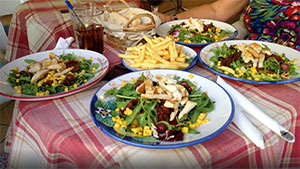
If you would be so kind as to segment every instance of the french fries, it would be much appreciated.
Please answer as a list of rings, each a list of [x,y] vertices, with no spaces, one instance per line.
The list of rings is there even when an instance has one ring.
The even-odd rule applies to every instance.
[[[128,47],[125,52],[125,54],[118,54],[119,57],[124,59],[127,64],[131,67],[135,69],[164,69],[162,68],[169,69],[183,69],[189,66],[189,63],[186,63],[186,60],[192,58],[186,54],[182,49],[183,46],[177,46],[171,37],[164,37],[166,38],[159,37],[155,37],[152,39],[144,35],[145,44],[140,44],[134,47]]]

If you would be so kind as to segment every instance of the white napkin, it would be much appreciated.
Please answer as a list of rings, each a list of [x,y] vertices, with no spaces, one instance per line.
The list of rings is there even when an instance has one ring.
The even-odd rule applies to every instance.
[[[233,118],[233,122],[256,146],[262,149],[264,149],[264,140],[262,135],[258,129],[248,120],[242,111],[244,111],[234,99],[235,109],[235,113]]]
[[[69,37],[65,39],[61,37],[60,37],[54,49],[65,49],[69,48],[70,45],[74,39],[73,37]]]
[[[239,105],[241,107],[249,114],[258,120],[267,127],[274,132],[280,136],[280,137],[289,142],[293,142],[296,140],[295,139],[294,135],[287,130],[281,126],[274,120],[267,115],[257,106],[250,101],[244,96],[238,92],[238,91],[228,84],[219,76],[218,75],[217,82],[217,83],[221,85],[222,87],[226,89],[233,99],[235,104]],[[247,128],[251,129],[253,127],[249,127],[245,125],[246,123],[237,122],[241,119],[237,117],[236,121],[240,126],[239,128]],[[260,139],[258,135],[254,136],[251,135],[251,138],[245,133],[249,138],[250,139],[254,142],[253,140],[258,140]],[[239,114],[239,111],[236,111],[236,114]],[[256,143],[254,144],[260,145],[260,143]],[[247,130],[249,133],[248,129]]]

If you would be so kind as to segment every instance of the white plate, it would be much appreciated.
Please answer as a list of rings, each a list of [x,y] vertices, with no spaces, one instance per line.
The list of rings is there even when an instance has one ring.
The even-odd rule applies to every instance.
[[[225,40],[230,40],[235,38],[237,36],[238,32],[238,30],[233,26],[227,23],[219,21],[206,19],[199,19],[201,20],[205,23],[203,24],[208,24],[213,23],[213,25],[223,30],[230,31],[234,33],[232,36]],[[181,19],[183,20],[178,20],[167,22],[161,25],[157,28],[157,32],[156,33],[161,37],[168,36],[168,32],[171,28],[173,25],[180,24],[183,22],[187,21],[189,19]],[[196,47],[197,46],[204,46],[212,43],[192,43],[176,42],[176,43],[188,46]]]
[[[296,59],[297,61],[293,63],[300,66],[300,52],[292,48],[291,48],[281,45],[274,43],[266,42],[251,40],[230,40],[232,41],[219,42],[209,45],[203,48],[198,55],[200,62],[207,68],[213,72],[221,76],[231,79],[243,82],[251,83],[256,84],[280,84],[293,82],[298,81],[300,80],[300,69],[299,69],[295,72],[299,73],[297,76],[291,76],[290,80],[272,81],[258,81],[239,78],[229,75],[227,75],[221,72],[217,71],[210,67],[210,63],[209,59],[215,54],[209,50],[214,49],[217,47],[221,47],[225,42],[227,46],[240,44],[243,43],[249,44],[254,42],[258,44],[263,45],[263,44],[269,47],[271,51],[280,54],[284,53],[286,57],[290,60]]]
[[[135,146],[146,148],[163,149],[172,148],[176,148],[189,146],[203,142],[213,138],[225,130],[232,120],[234,113],[234,106],[231,98],[227,92],[218,84],[211,80],[203,76],[192,73],[179,70],[159,69],[151,70],[133,72],[125,74],[114,79],[108,82],[96,91],[96,92],[92,98],[90,106],[90,112],[93,120],[98,127],[106,134],[116,140],[121,142]],[[136,79],[141,76],[143,72],[145,76],[152,77],[155,75],[174,75],[191,80],[191,81],[196,83],[197,88],[201,88],[202,92],[207,92],[208,96],[215,104],[214,110],[206,114],[210,122],[200,126],[196,130],[201,132],[198,134],[191,134],[185,135],[183,141],[171,142],[157,141],[153,142],[145,140],[144,141],[140,141],[128,136],[124,137],[116,132],[112,127],[107,126],[103,123],[97,120],[95,116],[97,110],[94,105],[98,98],[100,99],[104,99],[104,93],[109,90],[113,88],[120,88],[123,83],[124,82]],[[107,113],[104,118],[109,117],[111,118]],[[191,79],[191,73],[194,77]],[[110,112],[107,109],[106,112]]]
[[[186,54],[187,55],[191,57],[192,59],[193,57],[193,59],[188,67],[184,69],[181,69],[186,71],[194,67],[198,61],[197,56],[196,58],[197,54],[192,48],[186,46],[180,45],[177,46],[183,46],[182,49]],[[123,65],[128,69],[132,71],[136,71],[143,70],[139,68],[137,69],[133,68],[129,66],[130,64],[131,63],[127,60],[122,58],[121,60]]]
[[[103,78],[108,71],[109,63],[106,57],[99,53],[93,51],[77,49],[65,49],[63,50],[51,50],[28,55],[13,61],[3,66],[0,70],[0,81],[2,81],[0,84],[0,95],[4,96],[11,99],[27,101],[34,101],[47,100],[66,96],[83,90],[89,87],[94,84],[98,81]],[[95,71],[102,69],[104,70],[97,72],[94,77],[88,80],[88,81],[77,88],[69,91],[55,94],[47,96],[37,96],[21,94],[17,93],[10,85],[9,83],[2,83],[7,81],[8,75],[14,67],[18,67],[20,71],[25,69],[28,64],[23,60],[27,59],[31,59],[37,61],[41,61],[49,57],[49,52],[53,52],[56,55],[60,55],[64,53],[73,53],[78,56],[84,57],[86,59],[92,58],[93,63],[99,63],[100,67]]]

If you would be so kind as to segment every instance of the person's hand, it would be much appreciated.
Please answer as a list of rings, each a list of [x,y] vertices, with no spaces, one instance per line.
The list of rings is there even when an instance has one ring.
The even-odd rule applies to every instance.
[[[168,22],[173,20],[173,16],[168,15],[160,13],[155,13],[158,17],[159,15],[159,19],[160,18],[162,23]]]

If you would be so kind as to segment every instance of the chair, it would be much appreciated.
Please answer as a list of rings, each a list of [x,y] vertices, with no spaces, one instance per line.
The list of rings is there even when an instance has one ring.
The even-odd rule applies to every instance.
[[[169,0],[173,2],[174,8],[172,8],[164,12],[165,13],[172,12],[170,11],[175,11],[175,14],[177,14],[177,13],[186,11],[189,10],[183,7],[182,6],[182,0]]]
[[[7,36],[4,30],[4,28],[1,21],[0,22],[0,68],[7,63],[5,62],[4,58],[6,49],[7,41]],[[0,104],[4,103],[10,100],[11,99],[8,99],[2,96],[0,96]]]
[[[20,4],[26,0],[0,0],[0,17],[8,15],[12,15],[15,8]],[[4,27],[0,19],[0,68],[7,63],[4,58],[5,56],[7,43],[8,37],[7,39],[7,34],[4,29]],[[8,99],[2,96],[0,96],[0,104],[4,103],[10,100],[12,99]]]

